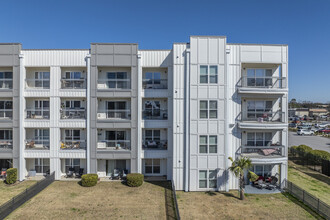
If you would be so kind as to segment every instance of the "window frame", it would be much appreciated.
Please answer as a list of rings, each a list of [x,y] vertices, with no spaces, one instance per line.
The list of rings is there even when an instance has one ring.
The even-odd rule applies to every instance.
[[[199,151],[199,154],[217,154],[218,152],[218,135],[199,135],[199,139],[198,143],[199,143],[198,147]],[[210,139],[210,137],[215,137],[216,141],[216,143],[215,144],[211,144]],[[210,152],[210,146],[215,146],[216,152]],[[206,143],[201,143],[201,137],[206,137]],[[206,148],[206,152],[201,152],[201,146],[205,146]]]
[[[219,69],[217,64],[211,64],[207,65],[199,65],[199,84],[218,84]],[[206,66],[206,74],[202,74],[201,68],[203,67],[204,69]],[[211,74],[211,68],[213,68],[215,67],[216,72],[213,74]],[[204,80],[200,80],[203,78],[204,78]],[[214,79],[216,80],[211,80]],[[204,81],[206,82],[201,82]]]
[[[218,177],[218,169],[199,169],[198,172],[198,189],[211,189],[215,190],[218,189],[218,180],[217,175]],[[205,179],[201,179],[200,176],[200,172],[206,172],[206,177]],[[215,188],[211,187],[210,188],[210,183],[211,181],[215,181],[216,182],[216,186]],[[201,186],[200,183],[202,181],[206,181],[206,187],[199,187]],[[213,172],[215,172],[215,174],[214,178],[210,178],[210,174]]]
[[[199,119],[218,119],[218,100],[199,100]],[[207,104],[205,109],[201,109],[201,104],[202,102],[206,102]],[[216,103],[216,108],[211,108],[211,104],[209,103],[214,102]],[[206,111],[206,117],[201,117],[202,115],[201,113]],[[216,115],[215,113],[216,116],[215,117],[211,117],[215,111]]]
[[[161,159],[153,158],[148,158],[150,159],[145,159],[144,164],[144,170],[146,175],[160,175],[161,173]],[[151,168],[151,173],[149,172],[147,172],[147,167],[150,168]],[[154,163],[155,160],[158,160],[159,161],[159,165]],[[151,165],[147,165],[146,161],[151,161]],[[158,168],[159,168],[159,172],[155,172],[155,167]]]

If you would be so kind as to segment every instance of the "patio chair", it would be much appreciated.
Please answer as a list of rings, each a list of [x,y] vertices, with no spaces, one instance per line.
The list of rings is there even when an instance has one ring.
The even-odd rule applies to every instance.
[[[75,177],[77,178],[81,178],[82,174],[83,176],[84,168],[80,168],[78,172],[77,170],[75,173]]]
[[[2,178],[6,178],[6,173],[7,169],[6,168],[2,168],[1,171],[0,177]]]
[[[121,178],[120,177],[120,173],[118,169],[114,169],[114,171],[111,178],[113,180]]]
[[[276,184],[278,182],[278,178],[274,176],[271,177],[271,181],[268,185],[267,183],[266,189],[271,190],[275,189],[277,187]]]
[[[69,168],[69,169],[66,175],[66,178],[70,178],[68,177],[72,178],[74,174],[74,168]]]
[[[128,170],[124,169],[121,174],[121,178],[122,180],[126,180],[128,172]]]

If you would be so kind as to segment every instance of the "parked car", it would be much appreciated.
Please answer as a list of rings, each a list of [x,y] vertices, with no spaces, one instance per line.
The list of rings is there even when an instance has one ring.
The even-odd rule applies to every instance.
[[[316,132],[326,133],[330,133],[330,129],[321,129]]]
[[[329,126],[329,124],[327,123],[323,123],[319,124],[315,124],[315,127],[321,128],[325,128]]]
[[[298,135],[312,135],[315,133],[313,131],[306,129],[299,129],[297,132]]]
[[[296,123],[290,123],[289,126],[291,128],[296,128],[297,127]]]

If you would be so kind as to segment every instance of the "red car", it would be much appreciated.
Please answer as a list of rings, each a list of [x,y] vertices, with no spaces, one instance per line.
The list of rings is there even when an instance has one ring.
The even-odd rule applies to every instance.
[[[330,129],[321,129],[316,132],[329,133],[330,133]]]

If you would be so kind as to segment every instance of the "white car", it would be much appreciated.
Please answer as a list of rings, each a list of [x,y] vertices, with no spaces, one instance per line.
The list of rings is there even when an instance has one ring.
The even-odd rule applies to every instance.
[[[297,132],[298,135],[313,135],[314,133],[314,131],[306,129],[299,129]]]

